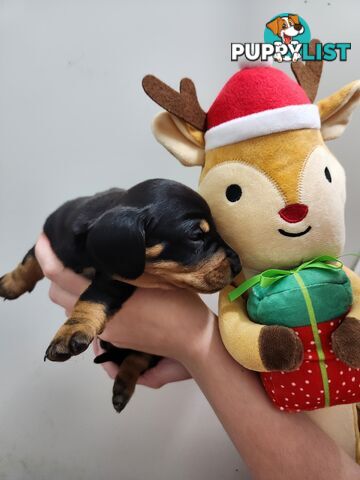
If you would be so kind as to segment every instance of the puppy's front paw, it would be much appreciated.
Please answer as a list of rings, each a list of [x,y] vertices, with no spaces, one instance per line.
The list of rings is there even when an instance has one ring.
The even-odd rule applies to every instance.
[[[352,368],[360,368],[360,322],[357,318],[347,317],[332,334],[332,347],[334,352],[337,357]]]
[[[269,371],[293,371],[300,367],[303,360],[303,347],[302,343],[294,331],[286,327],[282,326],[273,325],[263,327],[260,334],[259,341],[260,356],[266,369]]]
[[[94,338],[94,332],[84,324],[80,325],[76,319],[69,319],[60,329],[47,349],[45,355],[45,360],[47,359],[58,362],[66,361],[73,356],[78,355],[86,350]]]

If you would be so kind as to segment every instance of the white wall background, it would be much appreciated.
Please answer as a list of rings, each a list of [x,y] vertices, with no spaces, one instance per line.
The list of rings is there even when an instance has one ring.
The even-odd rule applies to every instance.
[[[352,41],[350,61],[346,63],[330,63],[325,66],[320,96],[327,95],[359,76],[359,5],[357,1],[220,1],[72,0],[0,0],[0,211],[1,238],[0,272],[10,270],[33,243],[47,214],[68,198],[101,190],[115,185],[127,187],[149,177],[171,177],[196,188],[198,171],[181,166],[152,139],[149,124],[158,109],[142,92],[141,79],[145,73],[155,73],[175,88],[183,75],[195,80],[203,107],[207,108],[225,81],[236,70],[229,60],[231,42],[262,41],[264,24],[272,15],[290,10],[305,17],[315,35],[326,41]],[[111,407],[111,384],[99,367],[92,365],[90,352],[65,364],[42,363],[45,348],[65,315],[47,299],[47,285],[44,281],[32,295],[0,306],[0,480],[116,480],[223,480],[248,478],[240,459],[202,396],[192,382],[168,386],[157,392],[140,387],[124,415],[116,416]],[[343,138],[333,144],[333,149],[348,171],[347,252],[357,251],[359,243],[358,207],[359,203],[359,134],[360,118],[358,114]]]

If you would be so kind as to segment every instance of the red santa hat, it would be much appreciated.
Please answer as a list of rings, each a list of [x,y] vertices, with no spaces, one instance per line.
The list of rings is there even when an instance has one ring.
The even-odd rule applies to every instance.
[[[240,70],[234,74],[224,86],[211,106],[207,114],[207,130],[205,134],[205,145],[207,150],[235,143],[252,138],[279,132],[301,129],[320,129],[320,120],[318,107],[312,104],[304,91],[298,84],[282,71],[263,62],[249,62],[240,66]]]

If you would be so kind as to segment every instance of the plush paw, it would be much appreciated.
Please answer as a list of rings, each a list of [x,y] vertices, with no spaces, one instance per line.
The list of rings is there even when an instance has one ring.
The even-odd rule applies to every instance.
[[[303,360],[303,347],[302,343],[294,331],[284,326],[279,326],[273,325],[271,326],[264,326],[261,331],[259,341],[260,356],[265,367],[268,371],[293,371],[299,368]]]
[[[337,357],[352,368],[360,368],[360,322],[357,318],[347,317],[332,334],[332,347],[334,352]]]
[[[45,355],[45,360],[48,359],[52,361],[59,362],[65,361],[73,356],[78,355],[86,350],[94,338],[93,332],[88,330],[83,324],[80,329],[78,324],[77,329],[71,328],[71,325],[67,325],[65,324],[59,331],[47,349]]]

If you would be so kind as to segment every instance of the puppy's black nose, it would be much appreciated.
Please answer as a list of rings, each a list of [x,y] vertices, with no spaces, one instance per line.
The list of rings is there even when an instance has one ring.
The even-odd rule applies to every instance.
[[[226,248],[226,253],[229,259],[232,274],[234,277],[239,274],[242,268],[240,260],[238,256],[232,249],[228,248],[227,250]]]
[[[299,31],[303,28],[301,24],[295,24],[294,26],[295,30]]]

